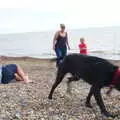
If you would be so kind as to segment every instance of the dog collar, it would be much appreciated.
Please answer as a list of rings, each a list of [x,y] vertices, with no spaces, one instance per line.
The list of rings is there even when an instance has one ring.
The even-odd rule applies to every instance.
[[[116,85],[118,81],[118,77],[120,77],[120,68],[119,68],[115,71],[111,84],[109,85]]]

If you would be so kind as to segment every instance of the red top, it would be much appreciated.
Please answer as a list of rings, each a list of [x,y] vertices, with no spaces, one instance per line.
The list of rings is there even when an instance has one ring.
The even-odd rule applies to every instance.
[[[83,54],[87,54],[87,47],[85,43],[80,43],[82,44],[79,44],[80,53]]]

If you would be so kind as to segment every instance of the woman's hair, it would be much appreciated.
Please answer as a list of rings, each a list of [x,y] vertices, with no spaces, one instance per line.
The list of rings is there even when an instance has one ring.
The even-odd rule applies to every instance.
[[[61,29],[62,28],[65,28],[65,24],[60,24]]]

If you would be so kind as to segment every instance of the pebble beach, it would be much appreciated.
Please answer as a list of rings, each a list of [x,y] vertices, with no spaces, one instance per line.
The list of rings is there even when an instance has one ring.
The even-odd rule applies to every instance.
[[[74,82],[72,84],[72,94],[70,95],[66,93],[67,86],[66,85],[67,78],[65,77],[63,81],[55,91],[53,95],[53,100],[48,100],[48,95],[53,84],[55,80],[56,73],[56,69],[55,62],[48,59],[44,60],[45,59],[36,59],[30,58],[24,57],[26,58],[4,58],[4,60],[2,60],[2,64],[6,64],[13,63],[18,64],[23,68],[26,73],[27,71],[30,77],[33,81],[33,83],[26,84],[23,82],[13,82],[9,84],[3,85],[2,83],[0,86],[0,120],[108,120],[108,119],[112,120],[114,119],[112,118],[104,118],[101,114],[99,109],[93,97],[91,101],[93,107],[92,109],[88,108],[85,107],[85,100],[87,95],[89,91],[90,85],[82,81]],[[107,110],[114,114],[118,114],[118,115],[114,120],[120,120],[120,92],[113,90],[111,96],[107,96],[105,93],[107,89],[108,88],[103,88],[102,90],[102,94]],[[112,63],[120,66],[120,61],[111,60]]]

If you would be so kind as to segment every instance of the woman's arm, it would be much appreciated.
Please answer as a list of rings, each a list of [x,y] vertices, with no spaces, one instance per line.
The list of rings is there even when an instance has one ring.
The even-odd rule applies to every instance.
[[[66,43],[68,47],[69,51],[70,50],[70,46],[68,40],[68,34],[66,32],[67,40],[66,38]]]
[[[54,37],[53,40],[53,50],[55,50],[55,46],[56,42],[59,32],[56,32]]]

